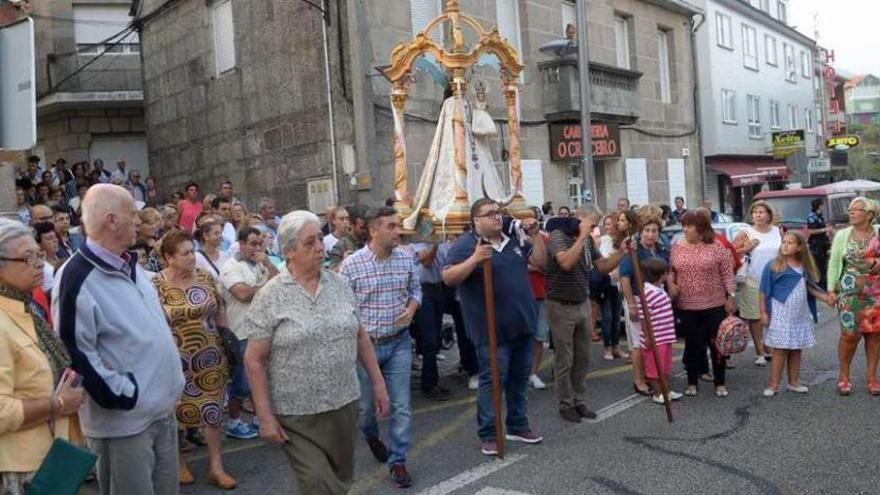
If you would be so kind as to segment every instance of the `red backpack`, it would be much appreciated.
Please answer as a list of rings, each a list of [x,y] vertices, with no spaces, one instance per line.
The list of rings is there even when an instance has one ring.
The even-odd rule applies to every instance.
[[[747,348],[750,337],[749,327],[746,322],[735,316],[729,316],[721,322],[715,340],[714,344],[719,354],[725,356],[743,352]]]

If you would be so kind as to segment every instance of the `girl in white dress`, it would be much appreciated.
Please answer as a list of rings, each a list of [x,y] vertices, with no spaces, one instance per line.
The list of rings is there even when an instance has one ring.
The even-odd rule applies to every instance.
[[[766,265],[762,275],[760,289],[760,323],[768,328],[764,336],[764,344],[774,350],[769,381],[764,393],[765,397],[773,397],[778,391],[783,368],[788,366],[788,390],[805,394],[809,389],[798,381],[802,350],[815,346],[814,328],[817,320],[816,299],[828,302],[827,294],[818,287],[819,274],[804,238],[799,233],[787,232],[783,239],[776,259]]]

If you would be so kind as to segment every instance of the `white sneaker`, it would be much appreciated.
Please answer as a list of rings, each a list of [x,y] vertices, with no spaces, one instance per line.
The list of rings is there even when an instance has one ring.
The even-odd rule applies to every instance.
[[[654,403],[663,405],[665,402],[664,398],[662,394],[658,395],[654,395],[652,396],[652,400]]]
[[[669,393],[670,400],[678,400],[682,398],[683,394],[670,390]]]
[[[768,397],[769,398],[775,396],[777,392],[773,389],[768,387],[764,389],[763,393],[764,397]]]
[[[758,356],[755,360],[754,364],[757,366],[762,367],[766,367],[767,363],[766,357],[762,356]]]
[[[803,394],[807,393],[810,389],[806,386],[802,385],[790,385],[786,388],[790,391]]]
[[[669,393],[669,397],[671,401],[675,401],[681,399],[683,395],[680,393],[671,390],[667,393]],[[658,404],[665,404],[664,398],[662,394],[652,395],[652,401]]]
[[[479,387],[479,375],[475,375],[468,378],[468,389],[471,390],[477,390]]]
[[[535,374],[531,374],[529,378],[529,385],[533,388],[537,390],[547,389],[547,385]]]

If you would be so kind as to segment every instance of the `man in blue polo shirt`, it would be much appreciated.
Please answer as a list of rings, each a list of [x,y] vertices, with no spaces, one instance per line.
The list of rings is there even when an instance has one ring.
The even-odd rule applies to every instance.
[[[491,199],[483,198],[475,202],[471,208],[473,230],[462,235],[449,251],[442,276],[445,283],[451,287],[458,287],[466,330],[476,348],[480,370],[480,381],[477,400],[478,432],[483,455],[497,456],[489,360],[482,262],[491,259],[496,309],[496,325],[498,341],[498,366],[507,406],[506,431],[507,440],[538,444],[543,438],[530,429],[527,414],[527,385],[532,363],[533,340],[537,322],[537,310],[528,277],[527,267],[529,262],[536,266],[543,266],[546,261],[546,247],[542,238],[537,234],[539,224],[536,219],[523,220],[521,226],[523,231],[518,233],[517,222],[502,218],[499,205]]]

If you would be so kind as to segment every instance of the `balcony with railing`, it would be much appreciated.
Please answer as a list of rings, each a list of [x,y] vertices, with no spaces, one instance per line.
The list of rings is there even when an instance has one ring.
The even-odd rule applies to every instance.
[[[591,113],[614,117],[623,122],[635,122],[640,116],[641,101],[638,91],[639,80],[643,73],[590,61],[589,66]],[[560,58],[537,63],[542,77],[543,86],[542,93],[545,116],[550,120],[559,120],[577,117],[580,109],[578,60],[569,58]]]

